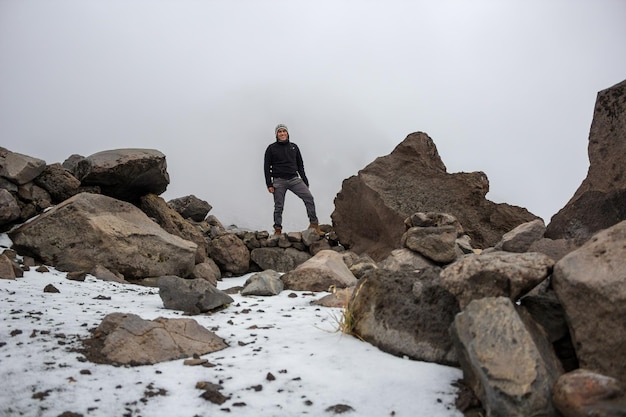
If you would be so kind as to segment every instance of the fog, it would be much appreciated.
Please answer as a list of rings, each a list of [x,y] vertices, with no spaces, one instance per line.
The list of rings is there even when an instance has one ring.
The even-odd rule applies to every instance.
[[[212,213],[224,223],[259,230],[271,230],[273,202],[263,179],[263,152],[274,140],[274,125],[287,123],[292,141],[300,147],[321,223],[330,223],[334,199],[342,182],[379,156],[388,155],[410,132],[425,131],[434,141],[449,172],[485,171],[490,181],[489,200],[523,206],[546,221],[565,205],[588,173],[587,142],[597,92],[626,79],[626,3],[622,0],[532,0],[420,1],[320,0],[316,1],[84,0],[0,0],[0,146],[53,163],[77,153],[86,156],[106,149],[153,148],[165,153],[171,182],[163,196],[166,200],[192,194],[212,204]],[[308,224],[303,203],[292,194],[287,195],[284,230],[301,230]]]

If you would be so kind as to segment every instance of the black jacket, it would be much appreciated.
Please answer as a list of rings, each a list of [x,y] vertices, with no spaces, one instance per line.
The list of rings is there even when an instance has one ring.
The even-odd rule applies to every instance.
[[[304,169],[303,159],[300,151],[297,145],[287,140],[283,142],[278,140],[268,146],[265,153],[264,162],[264,170],[266,183],[267,187],[271,187],[273,183],[273,178],[291,179],[299,175],[300,177],[307,186],[309,185]]]

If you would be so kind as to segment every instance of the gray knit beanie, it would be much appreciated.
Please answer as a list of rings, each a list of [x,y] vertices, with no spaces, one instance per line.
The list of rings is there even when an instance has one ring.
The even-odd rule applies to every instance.
[[[283,129],[287,131],[287,133],[289,132],[287,126],[284,124],[278,124],[275,128],[275,137],[277,134],[279,129]]]

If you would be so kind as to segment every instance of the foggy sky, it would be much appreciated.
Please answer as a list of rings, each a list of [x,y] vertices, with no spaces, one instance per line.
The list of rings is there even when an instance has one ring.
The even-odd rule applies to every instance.
[[[597,92],[626,79],[626,2],[622,0],[490,0],[468,1],[348,0],[286,1],[117,0],[0,0],[0,146],[53,163],[77,153],[86,156],[103,150],[134,147],[156,149],[166,154],[171,183],[163,197],[167,200],[193,194],[213,205],[212,213],[224,223],[259,230],[271,230],[273,203],[263,179],[263,152],[274,139],[274,125],[287,123],[292,141],[300,146],[321,223],[329,223],[335,197],[344,180],[378,157],[388,154],[411,132],[425,131],[434,141],[449,172],[485,171],[490,181],[489,200],[523,206],[546,221],[567,203],[586,175],[588,135]],[[303,230],[308,223],[303,203],[292,194],[287,195],[284,230]]]

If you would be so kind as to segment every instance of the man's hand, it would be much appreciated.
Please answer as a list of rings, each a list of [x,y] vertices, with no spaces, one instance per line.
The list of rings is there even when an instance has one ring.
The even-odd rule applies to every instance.
[[[271,187],[268,187],[268,191],[271,193],[275,193],[273,192],[275,191],[273,186],[269,186]]]

